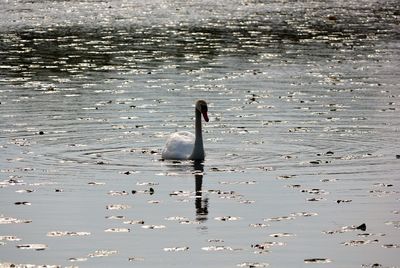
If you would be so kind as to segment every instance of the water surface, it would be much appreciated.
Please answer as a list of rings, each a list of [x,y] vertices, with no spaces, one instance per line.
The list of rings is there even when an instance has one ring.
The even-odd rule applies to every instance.
[[[0,2],[0,41],[0,193],[0,266],[29,264],[89,267],[188,267],[307,267],[315,265],[327,267],[394,267],[399,263],[399,127],[399,4],[395,1],[301,1],[118,1],[103,2],[78,1]],[[203,125],[207,159],[202,163],[160,161],[160,154],[168,134],[177,130],[193,130],[194,102],[198,99],[208,100],[210,122]]]

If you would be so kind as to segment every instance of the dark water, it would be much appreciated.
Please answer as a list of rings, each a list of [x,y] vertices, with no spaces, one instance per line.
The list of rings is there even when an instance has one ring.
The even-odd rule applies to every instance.
[[[399,129],[400,125],[399,108],[399,26],[400,6],[396,1],[78,1],[0,1],[0,267],[28,264],[91,267],[205,267],[305,267],[317,265],[327,267],[397,267],[399,260]],[[178,130],[193,130],[193,106],[196,99],[206,99],[209,104],[210,122],[203,126],[207,159],[201,166],[186,162],[160,161],[160,152],[169,133]]]

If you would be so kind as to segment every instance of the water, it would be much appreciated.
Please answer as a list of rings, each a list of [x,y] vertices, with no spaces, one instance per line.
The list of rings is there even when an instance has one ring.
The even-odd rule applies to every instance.
[[[308,1],[154,1],[117,1],[99,2],[79,1],[1,2],[0,39],[0,121],[0,261],[2,267],[17,264],[51,265],[89,267],[205,267],[309,267],[314,261],[326,267],[398,267],[399,229],[399,84],[399,4],[395,1],[340,1],[330,2]],[[207,159],[202,165],[186,162],[160,161],[160,152],[169,133],[178,130],[193,131],[194,103],[199,98],[209,102],[210,122],[203,125]],[[39,250],[28,248],[33,243]]]

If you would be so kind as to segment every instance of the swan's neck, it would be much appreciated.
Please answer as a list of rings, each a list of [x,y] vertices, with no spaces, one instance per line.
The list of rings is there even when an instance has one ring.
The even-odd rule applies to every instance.
[[[196,109],[195,112],[196,117],[195,118],[195,141],[193,151],[190,157],[188,158],[191,160],[204,160],[205,156],[203,144],[202,133],[201,112]]]

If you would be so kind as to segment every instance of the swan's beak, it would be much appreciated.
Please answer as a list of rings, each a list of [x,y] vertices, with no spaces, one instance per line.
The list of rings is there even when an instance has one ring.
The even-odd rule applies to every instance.
[[[207,113],[208,112],[203,112],[202,115],[203,113],[203,117],[206,122],[210,121],[209,120]]]

